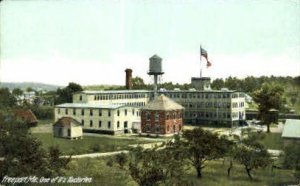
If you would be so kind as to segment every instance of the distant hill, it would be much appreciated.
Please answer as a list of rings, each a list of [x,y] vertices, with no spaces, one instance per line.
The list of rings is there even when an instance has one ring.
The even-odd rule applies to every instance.
[[[25,90],[29,87],[33,88],[35,90],[44,90],[48,91],[57,90],[57,88],[62,88],[63,86],[47,84],[42,83],[30,82],[22,82],[18,83],[12,82],[2,82],[1,84],[0,82],[0,87],[6,87],[10,89],[11,90],[15,88],[19,88],[23,90]]]

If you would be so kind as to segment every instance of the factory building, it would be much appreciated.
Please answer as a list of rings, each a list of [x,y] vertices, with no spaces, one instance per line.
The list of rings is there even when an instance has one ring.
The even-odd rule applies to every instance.
[[[164,95],[168,97],[184,107],[185,109],[183,118],[185,123],[192,124],[228,126],[226,127],[236,126],[242,123],[245,119],[245,94],[242,92],[224,89],[222,90],[198,90],[194,89],[192,90],[171,90],[157,91],[158,95]],[[74,103],[86,103],[116,105],[125,105],[140,108],[148,104],[148,102],[154,98],[154,91],[140,90],[123,90],[119,91],[83,91],[74,95],[73,97]]]
[[[135,129],[134,127],[140,125],[140,110],[134,107],[122,105],[107,105],[109,104],[104,105],[93,103],[67,103],[63,104],[55,106],[55,122],[61,118],[66,117],[70,117],[81,123],[84,132],[98,133],[111,134],[118,134],[131,133]]]

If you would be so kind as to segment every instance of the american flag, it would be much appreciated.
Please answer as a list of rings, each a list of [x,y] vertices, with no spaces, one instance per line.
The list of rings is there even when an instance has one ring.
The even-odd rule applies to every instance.
[[[212,66],[212,65],[211,61],[210,63],[208,59],[208,55],[207,51],[200,46],[200,57],[203,56],[207,61],[207,66],[206,64],[207,68],[211,66]]]

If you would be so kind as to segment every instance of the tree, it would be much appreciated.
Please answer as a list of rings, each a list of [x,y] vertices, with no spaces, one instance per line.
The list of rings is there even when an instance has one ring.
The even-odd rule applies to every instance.
[[[258,79],[252,76],[249,76],[245,78],[242,82],[242,87],[241,87],[243,91],[247,93],[251,93],[258,88],[259,88],[259,84]]]
[[[246,171],[249,178],[252,179],[251,171],[258,168],[263,168],[269,165],[272,161],[270,156],[265,147],[258,142],[258,140],[262,138],[263,136],[256,133],[250,130],[245,130],[247,131],[242,131],[242,133],[241,137],[237,136],[235,136],[235,144],[232,149],[231,154],[234,160],[238,161],[240,164],[244,165],[245,171]]]
[[[269,121],[268,120],[268,116],[270,109],[275,109],[279,110],[283,108],[282,107],[284,100],[283,95],[284,91],[283,87],[277,84],[265,83],[260,89],[256,90],[253,94],[253,100],[258,104],[259,116],[262,121],[267,125],[267,132],[270,132],[270,126],[271,122]]]
[[[55,102],[56,104],[67,103],[71,103],[73,99],[73,94],[75,93],[83,90],[81,86],[78,84],[71,82],[68,86],[62,89],[59,88],[57,91],[57,93],[58,97],[57,97]]]
[[[241,80],[240,80],[235,77],[231,77],[231,76],[225,79],[225,87],[226,87],[231,90],[240,90],[241,88]]]
[[[121,169],[124,169],[124,167],[128,161],[128,156],[124,153],[120,153],[119,155],[118,153],[115,157],[115,160],[118,165],[119,165]]]
[[[8,107],[12,107],[16,106],[17,101],[15,97],[11,94],[8,88],[1,88],[0,91],[0,109],[7,109]]]
[[[54,152],[58,155],[53,154],[54,150],[50,150],[50,155],[41,147],[41,143],[35,138],[30,135],[28,126],[23,122],[14,118],[12,114],[2,113],[0,115],[0,157],[4,158],[0,162],[0,181],[6,175],[13,177],[28,176],[32,175],[49,177],[55,175],[59,175],[61,169],[66,168],[68,162],[66,159],[64,163],[60,163],[63,161],[58,158],[60,153],[58,149]]]
[[[141,89],[145,87],[145,84],[143,79],[142,78],[137,76],[137,77],[132,78],[132,81],[133,89]]]
[[[58,147],[58,146],[53,147],[52,145],[49,149],[49,160],[48,162],[49,170],[51,170],[51,176],[58,176],[63,175],[62,169],[67,167],[68,164],[71,160],[71,156],[67,158],[60,158],[60,157],[62,154]]]
[[[16,88],[12,90],[12,94],[15,96],[19,96],[23,95],[23,91],[21,89],[17,88]]]
[[[26,90],[26,92],[30,92],[35,91],[32,87],[27,87]]]
[[[188,158],[196,170],[197,172],[197,177],[200,178],[202,177],[202,170],[205,166],[205,162],[209,160],[211,160],[222,157],[224,154],[224,147],[221,140],[220,139],[217,135],[217,134],[212,133],[209,131],[204,130],[201,128],[194,128],[193,130],[189,130],[183,131],[183,136],[186,140],[185,146],[189,155]]]
[[[225,86],[225,83],[223,79],[221,77],[220,79],[218,78],[216,79],[212,82],[211,87],[213,89],[219,90]]]
[[[128,172],[134,181],[139,185],[143,186],[166,185],[181,185],[185,182],[182,180],[183,168],[183,161],[174,155],[173,147],[172,149],[171,146],[162,149],[158,147],[158,146],[152,149],[144,149],[141,147],[133,148],[128,155],[123,153],[120,154],[115,157],[113,162],[118,163],[119,167]],[[110,160],[107,164],[110,165],[114,165]]]

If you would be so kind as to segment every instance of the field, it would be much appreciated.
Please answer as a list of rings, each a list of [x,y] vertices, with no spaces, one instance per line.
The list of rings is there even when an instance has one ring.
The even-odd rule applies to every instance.
[[[184,176],[183,174],[183,178],[188,181],[189,185],[220,186],[218,185],[227,186],[247,186],[270,185],[283,185],[294,184],[297,182],[294,178],[291,170],[283,170],[273,169],[273,172],[270,167],[263,169],[254,170],[253,173],[254,179],[250,180],[246,174],[246,173],[241,165],[235,164],[231,174],[231,177],[227,177],[227,163],[223,164],[222,159],[217,161],[212,161],[208,162],[206,167],[203,170],[203,179],[197,179],[195,171],[193,167],[189,167]],[[107,157],[105,158],[101,158],[91,159],[89,158],[72,160],[69,166],[69,168],[66,172],[66,176],[91,177],[93,178],[93,185],[106,185],[112,186],[116,185],[120,186],[124,185],[137,185],[131,178],[126,171],[120,169],[116,167],[110,167],[106,165]]]
[[[33,133],[32,135],[36,137],[42,142],[42,146],[46,149],[47,149],[51,146],[58,146],[62,152],[62,153],[66,155],[73,154],[82,154],[98,152],[110,152],[115,151],[126,150],[130,148],[128,145],[137,144],[153,143],[153,141],[147,140],[142,139],[137,137],[133,139],[115,138],[114,138],[110,136],[84,136],[83,139],[79,140],[72,140],[60,138],[54,138],[51,133]]]

